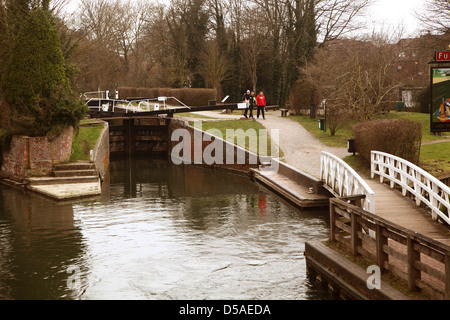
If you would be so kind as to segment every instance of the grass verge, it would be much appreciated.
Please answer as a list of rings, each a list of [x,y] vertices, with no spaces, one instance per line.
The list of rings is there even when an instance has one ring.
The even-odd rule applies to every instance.
[[[203,121],[201,129],[204,131],[210,130],[212,134],[216,135],[228,141],[245,148],[262,156],[270,156],[273,141],[270,136],[270,132],[266,131],[266,128],[257,121],[247,120],[227,120],[223,121]],[[264,143],[267,143],[267,148],[260,148],[260,144],[264,145]],[[220,136],[218,133],[214,134],[213,130],[219,130]],[[282,157],[282,151],[279,149],[279,157]],[[265,142],[260,139],[266,139]],[[192,121],[190,124],[195,125]]]
[[[90,161],[90,150],[93,150],[98,139],[104,127],[104,124],[91,124],[87,126],[83,126],[83,123],[89,123],[85,121],[82,121],[79,128],[78,132],[74,133],[72,145],[72,154],[70,160],[71,162],[75,162],[81,160]]]
[[[421,147],[420,160],[420,165],[423,169],[432,174],[435,175],[441,174],[445,172],[450,172],[450,142],[445,142],[441,143],[424,145]]]
[[[327,132],[325,132],[319,129],[319,119],[312,119],[307,116],[299,116],[288,116],[293,120],[299,123],[309,132],[313,135],[320,141],[324,144],[331,147],[346,147],[347,145],[348,139],[352,137],[353,133],[349,126],[341,129],[337,132],[335,136],[331,136],[328,129]]]

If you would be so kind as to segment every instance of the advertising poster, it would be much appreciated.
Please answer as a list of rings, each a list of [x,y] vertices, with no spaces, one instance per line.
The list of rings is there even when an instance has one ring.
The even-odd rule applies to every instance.
[[[450,67],[441,68],[439,67],[431,68],[431,93],[432,97],[431,106],[431,122],[430,127],[432,132],[439,132],[450,131]]]

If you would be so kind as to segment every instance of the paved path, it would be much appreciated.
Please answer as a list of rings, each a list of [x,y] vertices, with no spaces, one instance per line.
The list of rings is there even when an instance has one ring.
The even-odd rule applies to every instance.
[[[340,158],[343,158],[349,155],[347,148],[335,148],[326,146],[311,134],[301,125],[295,121],[286,117],[277,116],[272,114],[268,114],[265,120],[259,119],[257,120],[269,130],[275,129],[279,129],[279,145],[284,155],[284,162],[298,169],[318,178],[320,177],[320,154],[322,150],[333,154]]]

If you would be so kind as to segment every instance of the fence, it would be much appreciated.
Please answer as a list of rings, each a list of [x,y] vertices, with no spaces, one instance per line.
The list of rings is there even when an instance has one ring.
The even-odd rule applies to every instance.
[[[396,184],[400,186],[402,190],[402,194],[405,196],[409,193],[415,198],[417,207],[424,203],[431,211],[432,218],[435,220],[439,217],[448,224],[450,224],[450,203],[449,198],[450,192],[450,188],[433,176],[415,165],[401,158],[385,153],[377,151],[372,151],[371,156],[371,175],[373,179],[376,174],[380,177],[380,182],[389,179],[391,188],[394,188]]]
[[[365,198],[362,199],[362,207],[366,210],[372,213],[375,213],[375,195],[372,189],[367,184],[351,167],[338,157],[326,152],[321,152],[321,156],[320,161],[321,165],[320,178],[324,183],[326,188],[337,196],[340,197],[365,194]]]
[[[330,199],[330,241],[336,241],[342,244],[354,255],[360,255],[374,260],[382,272],[387,270],[398,276],[407,282],[408,289],[412,291],[422,291],[427,293],[434,299],[450,299],[450,247],[427,237],[396,225],[373,214],[363,210],[359,207],[348,202],[357,203],[359,197],[355,197]]]

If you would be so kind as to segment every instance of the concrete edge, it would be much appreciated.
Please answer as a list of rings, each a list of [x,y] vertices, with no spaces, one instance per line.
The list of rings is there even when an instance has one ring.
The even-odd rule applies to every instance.
[[[395,289],[385,282],[381,280],[380,289],[369,289],[367,285],[367,281],[370,275],[364,269],[340,255],[339,253],[328,247],[319,241],[315,240],[305,242],[305,255],[308,272],[319,274],[324,280],[345,293],[349,297],[356,300],[412,300],[402,293]]]
[[[103,181],[107,171],[106,163],[103,163],[103,157],[108,156],[108,167],[109,165],[109,148],[110,150],[109,143],[109,125],[107,121],[102,121],[104,126],[102,131],[100,134],[94,147],[92,159],[90,159],[92,163],[94,163],[96,170],[99,175],[101,180]],[[102,149],[102,145],[107,145],[108,155],[102,154],[101,155],[99,150]]]
[[[259,183],[285,200],[302,209],[320,208],[327,209],[329,208],[329,199],[315,199],[307,198],[301,195],[287,187],[282,185],[266,176],[254,169],[250,169],[250,173],[254,181]]]
[[[101,185],[100,181],[93,183],[83,183],[67,184],[52,186],[53,185],[31,186],[26,187],[28,190],[33,191],[53,200],[59,201],[63,201],[83,199],[92,198],[97,197],[101,195]]]

